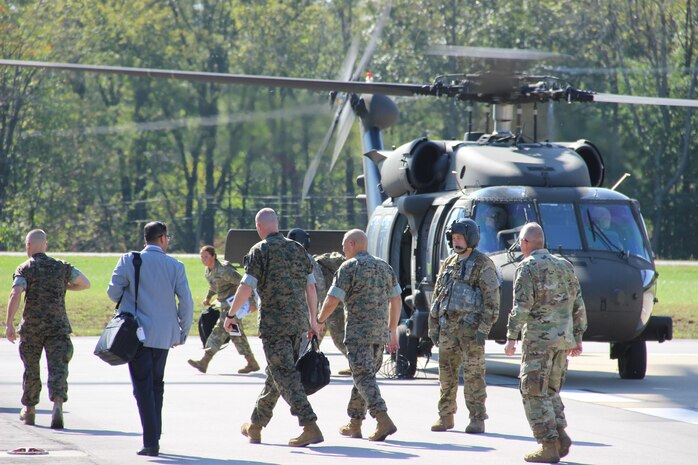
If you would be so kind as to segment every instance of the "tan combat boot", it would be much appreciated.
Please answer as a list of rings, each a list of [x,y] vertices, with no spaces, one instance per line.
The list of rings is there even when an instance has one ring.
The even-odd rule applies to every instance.
[[[388,435],[394,434],[397,430],[395,425],[388,415],[384,410],[383,412],[379,412],[376,416],[377,424],[376,431],[367,438],[371,441],[384,441]]]
[[[206,373],[208,366],[213,356],[210,352],[205,352],[201,360],[196,361],[192,359],[188,360],[188,363],[193,367],[200,371],[202,373]]]
[[[438,420],[431,425],[431,431],[443,432],[448,430],[454,428],[454,414],[448,414],[443,416],[439,416]]]
[[[527,462],[544,463],[559,463],[560,457],[557,447],[557,438],[552,440],[543,440],[541,444],[541,448],[531,453],[524,456],[524,460]]]
[[[473,418],[475,419],[471,419],[465,430],[466,433],[471,434],[480,434],[485,432],[485,424],[483,419],[477,419]]]
[[[252,372],[260,371],[260,367],[254,356],[255,355],[247,355],[245,357],[247,361],[247,365],[244,367],[238,370],[239,375],[240,374],[244,374]]]
[[[52,413],[52,418],[50,428],[53,429],[63,429],[64,427],[62,406],[63,404],[63,399],[57,398],[54,402]]]
[[[348,424],[344,425],[339,428],[339,431],[341,435],[353,438],[362,438],[361,425],[362,427],[362,419],[355,418],[351,418]]]
[[[323,442],[324,438],[316,422],[312,422],[303,426],[303,431],[300,436],[291,439],[288,444],[289,446],[298,447],[304,447],[311,444],[315,444]]]
[[[558,427],[557,431],[559,436],[557,444],[559,454],[560,458],[567,456],[569,452],[570,448],[572,444],[572,441],[568,434],[565,432],[564,428]]]
[[[249,438],[249,442],[253,444],[257,444],[261,443],[261,434],[262,426],[260,425],[249,422],[245,422],[241,427],[241,431],[242,435]]]
[[[35,425],[35,406],[26,406],[21,409],[20,413],[19,418],[25,425]]]
[[[348,368],[346,369],[339,370],[337,374],[343,376],[351,376],[352,374],[351,369]]]

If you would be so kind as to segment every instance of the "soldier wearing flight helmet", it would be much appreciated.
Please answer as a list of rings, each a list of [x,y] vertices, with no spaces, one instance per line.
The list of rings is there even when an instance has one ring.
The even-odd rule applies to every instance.
[[[465,404],[469,411],[469,423],[464,432],[474,434],[485,432],[484,422],[487,417],[485,406],[486,392],[484,347],[487,336],[498,317],[500,297],[499,290],[500,284],[495,265],[487,255],[477,250],[480,237],[478,226],[472,219],[462,218],[453,222],[446,231],[446,237],[449,245],[455,252],[444,261],[437,278],[429,319],[429,336],[439,348],[439,368],[440,396],[438,404],[439,419],[431,426],[432,431],[446,431],[454,427],[454,417],[457,407],[456,396],[459,383],[459,368],[463,364]]]

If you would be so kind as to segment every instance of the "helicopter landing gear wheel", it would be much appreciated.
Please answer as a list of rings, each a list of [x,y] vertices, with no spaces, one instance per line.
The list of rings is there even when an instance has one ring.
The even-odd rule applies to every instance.
[[[396,366],[397,377],[403,379],[413,379],[416,372],[417,360],[417,356],[418,338],[408,337],[408,328],[404,325],[399,325],[397,329],[399,348],[396,357],[397,357]]]
[[[612,357],[618,359],[618,371],[622,379],[643,379],[646,373],[647,359],[646,341],[636,341],[638,342],[620,343],[614,343],[612,349]]]

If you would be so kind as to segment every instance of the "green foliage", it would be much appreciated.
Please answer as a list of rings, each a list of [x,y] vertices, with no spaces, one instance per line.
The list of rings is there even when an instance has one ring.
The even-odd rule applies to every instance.
[[[364,227],[365,212],[351,179],[361,172],[361,147],[357,135],[350,137],[338,166],[330,173],[327,161],[322,163],[308,199],[300,201],[301,180],[331,121],[325,94],[303,91],[3,68],[0,80],[0,250],[20,250],[23,234],[34,226],[49,230],[56,249],[80,251],[117,251],[140,246],[143,222],[158,218],[167,221],[177,236],[176,249],[195,253],[201,243],[220,243],[229,227],[253,227],[254,212],[263,205],[278,209],[284,227],[327,228]],[[340,0],[328,2],[302,1],[159,2],[75,0],[29,1],[0,4],[0,56],[8,58],[230,73],[335,79],[353,36],[365,45],[385,2]],[[482,64],[476,60],[424,54],[434,44],[526,48],[557,52],[564,57],[532,71],[562,76],[575,86],[603,92],[695,98],[698,63],[698,11],[693,0],[634,1],[582,0],[567,2],[496,0],[395,0],[381,41],[368,67],[378,81],[427,83],[440,74],[476,72]],[[633,174],[620,190],[641,202],[656,253],[663,258],[690,258],[698,255],[698,244],[688,232],[698,228],[698,211],[693,206],[696,194],[698,138],[693,137],[696,116],[686,109],[605,105],[559,105],[542,107],[540,138],[563,140],[589,139],[603,150],[608,187],[626,172]],[[384,133],[385,147],[398,146],[418,137],[460,138],[469,125],[465,102],[428,99],[402,100],[400,123]],[[473,131],[485,129],[487,108],[475,106]],[[523,132],[531,137],[530,123]]]

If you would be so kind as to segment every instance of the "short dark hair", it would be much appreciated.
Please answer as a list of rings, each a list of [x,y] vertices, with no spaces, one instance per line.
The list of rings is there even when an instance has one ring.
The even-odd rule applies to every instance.
[[[150,243],[154,242],[161,236],[167,234],[167,228],[166,224],[160,221],[154,221],[145,225],[144,230],[144,238],[146,243]]]
[[[217,255],[214,247],[210,245],[204,245],[200,250],[200,254],[204,252],[204,251],[214,257],[217,257]]]

